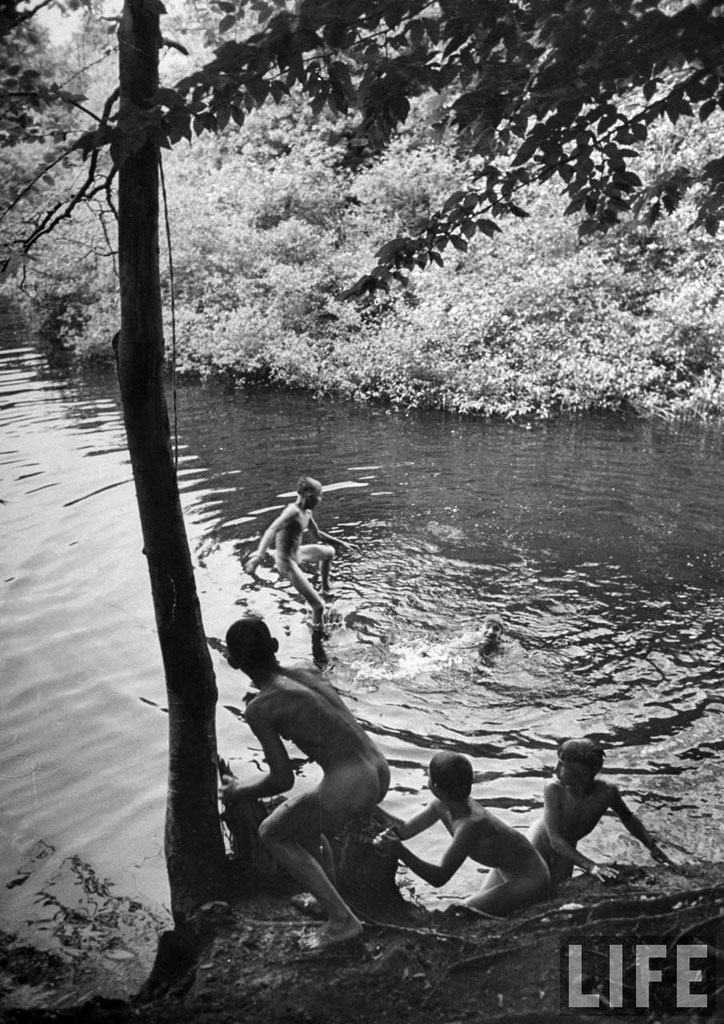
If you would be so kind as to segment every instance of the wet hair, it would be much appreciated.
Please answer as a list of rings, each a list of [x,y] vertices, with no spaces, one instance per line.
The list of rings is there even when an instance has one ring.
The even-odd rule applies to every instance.
[[[297,493],[301,495],[310,494],[315,494],[320,497],[323,489],[322,484],[317,480],[306,475],[300,477],[296,486]]]
[[[275,658],[277,647],[277,642],[271,635],[266,623],[258,616],[247,615],[233,623],[229,628],[226,635],[226,642],[228,653],[233,662],[241,668],[252,667],[266,664]]]
[[[557,755],[560,761],[572,761],[588,767],[594,776],[601,770],[605,756],[603,748],[596,742],[587,738],[574,738],[561,741],[558,746]]]
[[[470,794],[473,778],[473,771],[471,762],[463,755],[455,753],[442,752],[434,755],[430,761],[429,770],[429,777],[433,784],[443,790],[454,800],[465,800]]]
[[[483,626],[487,623],[493,623],[497,625],[502,632],[506,628],[503,620],[501,616],[497,614],[490,614],[484,617]]]

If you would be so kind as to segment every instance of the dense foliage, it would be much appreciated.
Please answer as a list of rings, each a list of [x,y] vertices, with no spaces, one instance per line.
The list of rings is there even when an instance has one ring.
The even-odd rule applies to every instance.
[[[221,374],[236,382],[305,389],[404,406],[428,406],[484,415],[546,415],[559,411],[621,410],[718,416],[722,408],[723,277],[720,239],[702,231],[704,206],[711,217],[717,189],[704,189],[702,169],[712,167],[722,154],[723,115],[716,103],[696,118],[671,106],[665,119],[647,115],[645,136],[622,158],[640,185],[623,190],[638,215],[617,207],[616,224],[607,215],[614,192],[593,209],[586,196],[572,202],[568,172],[547,170],[545,151],[528,144],[526,161],[512,122],[524,129],[509,95],[508,124],[473,132],[472,108],[462,101],[492,87],[472,76],[469,91],[422,89],[417,61],[409,65],[404,108],[390,110],[391,94],[362,92],[362,111],[343,101],[328,84],[325,104],[308,105],[297,87],[277,90],[279,103],[260,105],[268,86],[239,102],[238,80],[233,88],[217,88],[228,77],[228,62],[242,44],[225,43],[210,60],[196,49],[199,74],[185,76],[182,92],[196,104],[193,117],[173,92],[162,90],[167,129],[172,108],[177,127],[193,125],[190,141],[163,152],[174,270],[176,368],[202,375]],[[40,238],[24,284],[49,333],[86,355],[108,357],[118,318],[112,231],[90,206],[78,206],[49,237]],[[516,177],[503,232],[485,226],[491,219],[467,198],[491,181],[490,167]],[[74,80],[75,102],[98,105],[114,86],[107,60]],[[397,71],[414,34],[416,46],[429,45],[434,30],[399,23],[396,44],[386,53]],[[410,279],[405,289],[357,288],[358,301],[338,300],[377,265],[377,284],[401,271]],[[422,253],[443,213],[452,228],[443,266],[415,270],[444,248],[442,235]],[[163,63],[165,81],[177,81],[192,60],[168,50]],[[225,31],[248,39],[249,17],[274,25],[274,12],[247,14],[246,28],[227,12]],[[359,57],[364,75],[383,59],[377,43]],[[209,23],[184,34],[181,20],[168,30],[190,46]],[[631,123],[641,84],[637,81],[621,109]],[[80,149],[65,185],[86,174]],[[280,41],[258,41],[269,67]],[[591,5],[568,5],[595,28]],[[28,156],[17,144],[12,151],[19,174]],[[319,21],[331,5],[303,5]],[[654,204],[668,206],[674,214],[666,220],[654,216]],[[662,75],[657,88],[674,88],[678,75]],[[166,296],[170,298],[169,262],[163,255]],[[208,69],[227,61],[227,70],[220,79]],[[594,189],[597,172],[589,171],[586,188]],[[382,25],[381,7],[366,5]],[[166,339],[172,344],[170,303]],[[608,232],[589,231],[593,219]],[[56,175],[46,190],[63,185]]]

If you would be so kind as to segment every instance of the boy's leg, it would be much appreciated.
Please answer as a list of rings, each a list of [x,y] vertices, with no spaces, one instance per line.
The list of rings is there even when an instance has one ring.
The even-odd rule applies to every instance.
[[[479,896],[483,893],[504,883],[505,879],[497,868],[493,868],[488,872],[480,889],[477,895]]]
[[[315,858],[319,862],[334,885],[336,886],[336,869],[331,846],[327,838],[324,834],[320,834],[307,842],[300,837],[300,842]]]
[[[331,846],[325,834],[321,834],[309,843],[302,843],[312,856],[319,862],[332,883],[336,887],[336,871]],[[326,916],[325,912],[317,897],[307,893],[300,893],[292,896],[290,902],[299,910],[308,916],[324,920]]]
[[[350,762],[327,773],[315,791],[290,798],[263,821],[259,831],[260,837],[274,857],[318,900],[328,917],[327,924],[312,936],[306,945],[313,949],[320,949],[356,938],[362,932],[362,925],[338,893],[324,866],[327,852],[331,861],[331,851],[323,839],[321,846],[322,864],[315,854],[320,850],[320,836],[339,827],[356,815],[369,814],[386,793],[389,777],[386,761],[378,765],[362,762]],[[309,849],[315,848],[314,856]]]
[[[322,594],[329,592],[330,586],[330,576],[331,564],[335,554],[335,550],[331,545],[319,544],[302,545],[299,551],[299,561],[314,561],[318,563],[320,573]]]
[[[327,923],[314,934],[307,943],[309,948],[318,950],[356,938],[362,933],[362,925],[341,897],[317,855],[322,856],[319,834],[316,830],[322,816],[322,806],[318,791],[293,797],[274,811],[261,824],[259,834],[262,841],[275,859],[317,899],[327,916]],[[310,852],[310,846],[315,848],[315,854]]]
[[[491,887],[483,887],[479,893],[466,901],[466,905],[489,914],[500,916],[504,916],[529,906],[533,903],[546,897],[548,890],[548,882],[543,878],[513,878]]]
[[[288,579],[303,598],[307,601],[311,608],[313,625],[322,626],[324,607],[324,603],[322,598],[317,592],[293,559],[277,559],[277,567],[281,575]]]

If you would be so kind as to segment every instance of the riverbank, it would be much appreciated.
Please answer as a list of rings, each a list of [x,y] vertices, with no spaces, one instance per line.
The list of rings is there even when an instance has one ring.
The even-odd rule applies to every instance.
[[[409,905],[386,915],[382,907],[365,914],[364,941],[320,956],[299,953],[298,938],[311,926],[287,901],[261,895],[232,904],[210,904],[197,918],[201,943],[194,949],[170,932],[162,940],[156,966],[144,991],[133,1001],[93,999],[56,1009],[19,1008],[6,1001],[7,1024],[81,1020],[93,1024],[159,1024],[191,1022],[266,1024],[271,1020],[300,1024],[323,1022],[353,1024],[406,1024],[474,1020],[521,1022],[558,1022],[562,1011],[570,1022],[591,1020],[570,1010],[570,992],[603,993],[597,1019],[619,1021],[620,1013],[605,1013],[610,944],[659,943],[717,943],[724,903],[724,864],[680,870],[624,868],[620,882],[605,887],[584,876],[567,883],[556,897],[508,920],[480,919],[462,911],[428,912]],[[640,1019],[661,1021],[681,1019],[673,966],[659,960],[651,965],[665,971],[651,986],[650,1008]],[[694,964],[705,969],[702,984],[691,981],[690,992],[708,995],[708,1010],[690,1010],[687,1021],[710,1019],[715,979],[712,959]],[[567,988],[569,972],[560,952],[572,944],[583,947],[584,976]],[[624,1006],[633,1010],[635,988],[631,963],[625,962],[623,974]],[[46,963],[37,962],[36,985],[47,975]],[[4,953],[4,975],[13,969],[13,958]]]
[[[175,346],[170,324],[166,330],[169,371],[174,368],[178,379],[219,382],[235,387],[306,393],[313,399],[332,398],[405,410],[422,409],[473,417],[510,420],[547,420],[558,416],[616,414],[673,420],[718,421],[724,413],[724,380],[720,337],[714,345],[718,317],[707,324],[680,326],[687,343],[665,334],[665,326],[604,311],[595,324],[586,323],[575,297],[564,313],[562,297],[546,315],[549,322],[544,328],[517,315],[498,314],[503,321],[473,334],[476,309],[399,308],[378,320],[345,313],[345,319],[356,322],[318,335],[290,332],[274,321],[216,311],[198,317],[182,310]],[[47,346],[65,359],[77,360],[78,364],[112,364],[110,324],[107,335],[67,335]],[[568,322],[578,320],[578,330],[569,331]],[[513,289],[511,306],[518,303]]]
[[[445,264],[411,274],[407,285],[346,302],[340,297],[376,264],[375,251],[396,232],[417,231],[423,211],[452,191],[470,169],[437,147],[400,149],[342,179],[334,166],[320,165],[320,148],[310,142],[319,126],[294,131],[286,157],[242,147],[221,157],[210,140],[188,152],[176,153],[168,172],[174,272],[174,324],[166,256],[161,257],[168,361],[180,375],[384,405],[400,409],[429,409],[470,416],[516,420],[603,413],[708,421],[724,413],[724,264],[720,239],[689,232],[687,208],[651,228],[631,220],[602,237],[578,238],[576,217],[564,217],[562,199],[549,184],[528,197],[529,218],[508,223],[494,239],[471,237],[466,252],[446,253]],[[58,239],[43,271],[24,285],[43,338],[84,361],[112,360],[111,339],[118,329],[118,282],[108,261],[71,261]]]

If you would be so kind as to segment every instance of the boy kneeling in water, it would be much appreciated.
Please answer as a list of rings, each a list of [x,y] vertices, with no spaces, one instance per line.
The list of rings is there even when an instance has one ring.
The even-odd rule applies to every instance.
[[[616,785],[595,778],[603,765],[604,751],[598,744],[586,738],[561,741],[557,752],[558,762],[554,778],[546,783],[544,789],[544,815],[529,830],[528,837],[549,866],[553,887],[571,877],[575,866],[603,881],[614,879],[618,875],[614,867],[597,864],[577,850],[578,841],[590,833],[609,809],[615,813],[629,832],[647,847],[656,861],[674,867],[672,862],[660,848],[639,819],[625,803]]]
[[[418,876],[435,887],[445,884],[468,857],[491,868],[480,891],[465,902],[468,907],[493,915],[504,916],[545,898],[549,888],[549,872],[542,858],[523,835],[496,817],[470,796],[473,774],[471,762],[461,754],[439,753],[433,756],[429,766],[429,787],[434,799],[427,807],[405,823],[384,811],[385,816],[394,824],[374,839],[374,845],[383,853],[393,853]],[[439,865],[422,860],[404,846],[400,840],[412,838],[440,820],[453,838]]]

